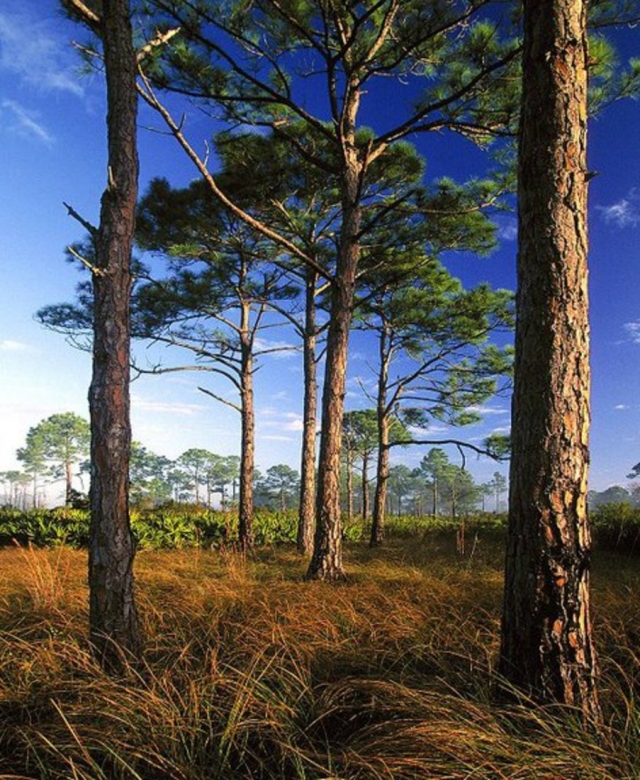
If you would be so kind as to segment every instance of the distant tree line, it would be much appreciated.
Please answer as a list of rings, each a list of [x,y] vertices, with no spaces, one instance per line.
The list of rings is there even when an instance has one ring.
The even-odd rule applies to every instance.
[[[89,483],[89,423],[79,415],[68,412],[53,415],[29,429],[24,446],[16,454],[24,469],[0,472],[4,504],[20,508],[35,507],[42,503],[47,486],[64,481],[64,503],[69,507],[87,504]],[[236,455],[223,456],[202,448],[190,448],[174,460],[155,453],[133,440],[129,468],[130,498],[133,505],[152,507],[171,502],[194,503],[205,507],[237,510],[240,472],[240,457]],[[443,448],[431,448],[414,470],[400,463],[389,468],[386,510],[389,514],[440,515],[458,516],[479,509],[497,512],[504,508],[503,499],[507,485],[507,479],[497,470],[491,481],[478,486],[469,471],[451,462]],[[375,414],[371,411],[346,413],[340,488],[342,509],[350,523],[356,514],[368,521],[371,517],[372,500],[377,489],[375,480],[371,483],[369,469],[375,462]],[[255,505],[286,511],[296,509],[300,498],[300,473],[286,464],[275,464],[262,473],[254,468],[252,479]]]

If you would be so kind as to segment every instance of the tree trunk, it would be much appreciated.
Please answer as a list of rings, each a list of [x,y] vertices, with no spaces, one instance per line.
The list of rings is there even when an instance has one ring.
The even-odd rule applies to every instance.
[[[109,183],[102,197],[100,227],[96,236],[96,267],[94,275],[94,322],[93,373],[89,394],[91,425],[91,525],[89,550],[90,632],[91,641],[98,658],[106,668],[118,668],[121,651],[137,655],[140,643],[134,596],[133,571],[134,545],[129,523],[129,461],[131,444],[129,378],[130,354],[130,325],[129,310],[132,279],[130,265],[137,193],[138,163],[136,140],[137,99],[135,81],[137,72],[127,0],[104,0],[102,29],[107,83]]]
[[[73,475],[72,468],[73,464],[69,461],[65,461],[65,506],[71,506],[73,499]]]
[[[369,455],[366,451],[362,457],[362,477],[361,481],[362,497],[362,516],[364,525],[370,515],[369,477],[368,471],[369,469]]]
[[[240,331],[241,347],[241,449],[239,497],[239,517],[238,540],[240,549],[245,551],[253,547],[253,484],[255,464],[255,422],[253,376],[253,347],[252,340],[249,334],[249,308],[245,303],[242,310],[242,322]]]
[[[390,463],[389,433],[390,423],[387,407],[387,402],[389,365],[392,352],[389,329],[385,327],[381,330],[379,344],[379,353],[380,365],[378,381],[377,406],[378,441],[376,481],[376,485],[370,541],[370,547],[380,546],[384,540],[384,530]]]
[[[200,506],[200,474],[199,467],[196,465],[194,468],[194,482],[195,498],[195,502],[196,506]]]
[[[355,510],[354,509],[353,459],[353,454],[351,451],[347,451],[345,459],[346,481],[346,502],[347,522],[350,526],[353,523]]]
[[[353,261],[347,264],[351,273],[335,280],[332,292],[331,318],[328,334],[322,413],[322,426],[319,457],[316,511],[316,524],[313,555],[306,575],[307,579],[340,580],[345,578],[342,561],[342,524],[340,506],[340,463],[348,341],[351,322],[355,266]]]
[[[589,404],[589,340],[587,282],[586,167],[587,70],[586,11],[582,0],[526,0],[525,5],[523,88],[519,158],[519,240],[515,380],[514,384],[508,542],[499,672],[513,685],[542,702],[561,702],[580,708],[585,721],[598,723],[600,716],[596,687],[596,656],[592,640],[589,603],[590,533],[587,511]]]
[[[390,463],[390,453],[388,437],[388,426],[385,432],[381,432],[381,436],[378,454],[376,480],[376,485],[370,542],[370,547],[380,546],[384,541],[385,536],[384,533]]]
[[[346,578],[342,563],[342,522],[340,508],[340,467],[349,337],[356,289],[356,276],[360,255],[360,237],[362,214],[361,189],[365,168],[357,147],[355,126],[360,100],[360,86],[355,68],[345,91],[344,103],[340,116],[338,131],[343,168],[341,186],[342,223],[340,231],[336,273],[331,289],[330,319],[327,338],[326,361],[322,403],[322,425],[318,469],[318,484],[316,510],[316,524],[313,555],[306,575],[307,579],[340,580]]]
[[[317,388],[316,339],[315,304],[315,292],[317,273],[310,269],[307,271],[306,288],[306,302],[305,329],[303,343],[304,389],[302,449],[301,456],[301,480],[297,542],[298,552],[307,555],[312,553],[315,519],[316,465]]]
[[[319,457],[314,552],[306,575],[307,579],[342,580],[345,576],[342,561],[342,522],[340,508],[340,463],[349,337],[355,291],[355,280],[359,257],[358,235],[360,231],[361,209],[358,203],[359,175],[351,169],[346,176],[345,192],[343,196],[343,218],[337,272],[331,290],[331,305],[326,354],[326,361],[322,403],[322,426]]]

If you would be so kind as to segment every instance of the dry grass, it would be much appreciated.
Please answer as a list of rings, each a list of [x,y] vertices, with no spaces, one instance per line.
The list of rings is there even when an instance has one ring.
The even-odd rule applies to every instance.
[[[224,552],[142,552],[137,559],[138,595],[146,642],[145,662],[118,679],[107,678],[94,664],[86,648],[86,555],[78,551],[0,550],[0,778],[192,780],[255,778],[286,780],[430,780],[609,780],[640,777],[640,722],[635,697],[640,689],[640,579],[636,565],[621,558],[601,559],[595,573],[597,627],[603,671],[602,690],[609,728],[599,740],[582,733],[570,713],[521,704],[507,709],[494,706],[491,695],[501,593],[501,551],[486,542],[469,562],[456,558],[453,538],[434,536],[373,551],[353,546],[348,553],[349,583],[338,586],[300,581],[306,565],[288,548],[265,549],[248,559]]]

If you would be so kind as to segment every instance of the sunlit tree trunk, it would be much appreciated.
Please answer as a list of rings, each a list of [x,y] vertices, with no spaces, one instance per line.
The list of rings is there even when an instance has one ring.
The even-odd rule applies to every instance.
[[[240,550],[247,550],[253,546],[253,529],[254,495],[253,484],[255,464],[255,421],[253,375],[253,346],[250,325],[250,306],[245,302],[242,307],[240,331],[241,365],[241,451],[239,497],[239,516],[238,539]]]
[[[91,525],[89,558],[90,610],[90,636],[98,658],[107,667],[118,665],[121,650],[137,655],[140,643],[134,595],[133,571],[134,545],[129,522],[129,462],[131,442],[129,377],[130,355],[130,327],[129,310],[132,279],[130,264],[137,192],[138,166],[136,139],[137,98],[136,93],[136,62],[127,0],[104,0],[102,26],[108,106],[108,184],[102,198],[100,225],[96,235],[96,266],[94,274],[94,323],[93,372],[89,395],[91,422]]]
[[[65,506],[71,506],[73,499],[73,465],[71,461],[67,460],[64,465],[65,471]]]
[[[354,466],[353,464],[354,454],[351,449],[347,449],[344,460],[345,476],[346,519],[349,526],[353,523],[355,511],[354,482]]]
[[[351,321],[355,267],[352,261],[348,263],[350,272],[347,278],[343,275],[334,282],[332,293],[331,322],[329,327],[327,345],[327,357],[323,390],[322,423],[318,472],[318,487],[316,505],[316,524],[313,555],[306,575],[308,579],[339,580],[344,578],[342,559],[342,525],[340,509],[340,462],[345,386],[349,332]]]
[[[314,548],[306,578],[332,581],[345,579],[342,558],[342,522],[340,508],[340,474],[343,419],[349,337],[352,319],[357,271],[360,253],[359,237],[361,225],[360,191],[362,171],[355,142],[355,118],[358,106],[358,96],[354,91],[349,109],[345,111],[345,137],[343,151],[345,158],[345,168],[342,185],[342,220],[336,277],[331,288],[330,324],[328,329],[325,372],[322,401],[322,425],[319,457]]]
[[[315,306],[315,290],[318,274],[310,268],[307,272],[306,285],[305,325],[303,344],[304,384],[302,448],[301,457],[301,481],[297,543],[298,551],[304,554],[311,554],[313,547],[313,541],[315,521],[316,461],[317,392],[316,335]]]
[[[388,500],[388,485],[390,465],[390,457],[388,425],[386,418],[382,423],[381,440],[378,452],[376,483],[370,542],[370,547],[379,546],[384,542],[385,534],[384,532],[387,506],[391,504]]]
[[[542,702],[560,702],[578,707],[586,721],[598,722],[600,716],[596,688],[596,657],[592,639],[589,603],[590,537],[586,500],[587,496],[589,411],[589,338],[587,281],[586,166],[587,74],[586,9],[583,0],[529,0],[525,2],[522,115],[519,157],[519,244],[515,375],[513,409],[508,542],[500,666],[501,673],[513,685]]]
[[[365,524],[370,514],[369,474],[369,453],[364,451],[362,458],[361,488],[362,494],[362,518]]]
[[[370,546],[374,547],[382,544],[384,540],[384,529],[390,465],[390,449],[389,445],[390,435],[389,415],[387,407],[387,393],[389,370],[391,355],[390,335],[386,327],[381,330],[379,341],[379,354],[380,366],[378,379],[377,408],[378,441],[377,456],[376,483],[370,541]]]

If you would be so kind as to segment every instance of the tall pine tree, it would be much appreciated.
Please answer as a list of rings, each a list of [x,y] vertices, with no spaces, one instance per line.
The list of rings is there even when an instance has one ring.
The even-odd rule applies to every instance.
[[[512,685],[543,702],[561,702],[580,708],[585,721],[598,722],[599,710],[596,688],[596,657],[592,639],[589,594],[591,537],[587,512],[587,496],[590,376],[587,277],[586,171],[587,73],[586,3],[581,0],[525,0],[524,11],[523,96],[520,128],[518,205],[519,231],[517,314],[508,543],[502,627],[500,672]]]

